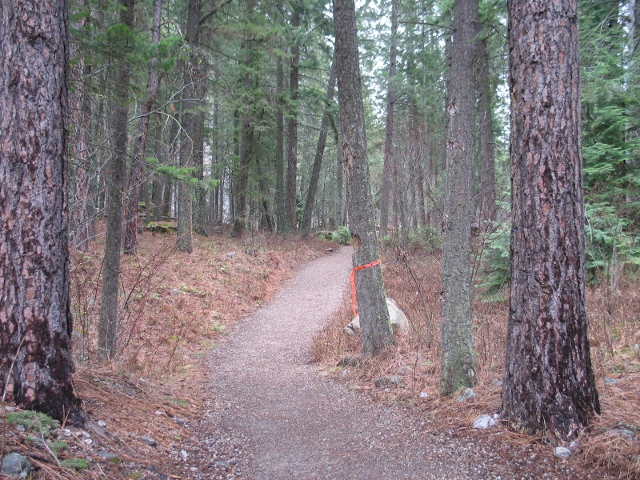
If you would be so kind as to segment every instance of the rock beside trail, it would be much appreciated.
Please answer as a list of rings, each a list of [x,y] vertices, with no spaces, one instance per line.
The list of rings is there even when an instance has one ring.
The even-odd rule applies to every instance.
[[[495,420],[492,416],[488,415],[483,415],[478,418],[477,418],[473,424],[473,428],[476,429],[485,429],[491,427],[495,425]]]
[[[3,458],[2,463],[2,467],[1,469],[3,474],[16,478],[25,479],[29,474],[32,468],[32,466],[27,457],[14,452],[15,453],[10,453]]]
[[[476,397],[478,395],[470,388],[466,388],[462,393],[457,399],[458,402],[462,402],[467,401]]]
[[[562,459],[565,459],[569,457],[572,453],[570,449],[565,447],[559,446],[554,448],[554,453],[555,457]]]
[[[378,388],[391,385],[398,385],[403,383],[403,381],[401,377],[397,376],[382,376],[384,377],[377,378],[374,382],[375,386]]]
[[[394,334],[400,334],[407,330],[409,326],[409,321],[406,315],[398,306],[395,300],[387,297],[386,302]],[[359,315],[356,315],[350,323],[343,330],[345,334],[352,336],[356,334],[360,329]]]

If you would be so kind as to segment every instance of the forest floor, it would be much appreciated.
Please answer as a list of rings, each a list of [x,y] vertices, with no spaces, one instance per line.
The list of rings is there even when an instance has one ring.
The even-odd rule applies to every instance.
[[[625,302],[618,302],[614,313],[635,316],[612,325],[613,316],[591,331],[603,413],[578,440],[578,451],[566,460],[555,458],[549,439],[520,435],[498,425],[482,431],[470,427],[477,416],[498,412],[500,365],[506,315],[504,302],[475,305],[479,384],[472,400],[441,399],[437,394],[437,291],[437,254],[391,249],[382,252],[387,288],[412,321],[412,328],[385,357],[356,366],[337,366],[344,357],[358,355],[359,339],[345,336],[341,329],[351,320],[348,287],[350,248],[324,242],[257,236],[234,241],[222,233],[197,239],[193,255],[178,254],[172,248],[174,238],[144,233],[139,255],[123,259],[123,316],[119,360],[111,365],[94,364],[97,297],[99,292],[100,244],[93,251],[75,254],[72,269],[76,329],[75,350],[78,366],[75,382],[90,420],[85,429],[59,428],[40,441],[29,431],[3,422],[3,454],[13,450],[28,456],[36,468],[33,478],[60,479],[356,478],[640,478],[640,386],[637,354],[623,346],[638,333],[638,290],[623,286]],[[598,318],[598,302],[610,307],[605,292],[590,291],[591,318]],[[403,383],[375,387],[375,380],[386,375],[400,376]],[[64,460],[89,459],[87,469],[65,468]],[[43,447],[58,437],[66,442],[64,450]]]

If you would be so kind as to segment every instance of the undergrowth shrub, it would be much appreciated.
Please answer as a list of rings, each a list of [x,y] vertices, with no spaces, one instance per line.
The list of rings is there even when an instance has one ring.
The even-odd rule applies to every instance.
[[[352,239],[350,232],[348,228],[344,226],[338,226],[332,235],[332,240],[342,245],[347,245],[351,243]]]
[[[593,283],[603,280],[612,281],[612,276],[617,277],[627,271],[636,271],[640,263],[640,245],[635,234],[626,231],[628,220],[617,215],[613,206],[603,203],[598,204],[585,204],[587,222],[585,226],[586,240],[586,265],[589,283]]]

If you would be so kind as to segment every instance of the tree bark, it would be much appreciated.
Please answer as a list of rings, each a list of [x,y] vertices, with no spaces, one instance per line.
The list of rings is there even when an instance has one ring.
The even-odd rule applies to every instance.
[[[185,87],[183,92],[182,111],[181,121],[183,130],[180,147],[180,168],[189,168],[193,166],[195,146],[194,139],[195,128],[194,110],[196,106],[195,98],[196,92],[196,83],[199,79],[199,68],[197,58],[197,54],[201,6],[200,0],[189,0],[186,39],[189,46],[189,60],[185,63],[184,78]],[[193,253],[193,213],[192,186],[187,178],[178,182],[178,208],[177,231],[177,247],[179,251],[186,253]]]
[[[279,231],[286,223],[285,217],[284,168],[284,119],[283,108],[284,76],[282,56],[278,56],[277,61],[276,81],[277,85],[276,116],[276,141],[275,164],[276,183],[275,198],[275,215]],[[284,16],[282,3],[280,2],[278,6],[279,13]]]
[[[391,29],[388,84],[386,111],[385,140],[384,147],[384,157],[380,206],[380,234],[382,238],[386,237],[387,233],[389,213],[389,203],[393,181],[394,170],[393,163],[395,160],[393,154],[394,151],[393,138],[395,107],[395,79],[397,67],[397,31],[398,27],[397,8],[397,0],[392,0]]]
[[[127,151],[128,95],[128,90],[130,75],[130,66],[127,58],[121,58],[117,67],[114,90],[112,126],[113,134],[113,153],[109,167],[107,191],[107,226],[103,267],[102,295],[99,324],[98,353],[98,359],[102,361],[114,358],[116,351],[118,320],[118,297],[121,254],[123,213],[123,192],[125,184],[125,175]],[[134,0],[121,0],[120,22],[128,28],[133,28],[134,16]]]
[[[297,174],[298,124],[298,112],[297,103],[299,92],[299,75],[300,47],[298,38],[301,16],[300,11],[302,7],[299,1],[294,1],[292,7],[291,26],[294,32],[294,37],[291,49],[291,59],[289,77],[289,86],[291,102],[293,106],[288,118],[287,125],[288,132],[287,145],[287,171],[285,193],[285,216],[286,222],[282,231],[289,231],[297,229],[297,197],[296,192]]]
[[[71,351],[72,320],[69,293],[68,224],[66,189],[67,185],[67,136],[68,101],[66,72],[68,57],[66,1],[10,2],[3,4],[0,20],[0,107],[2,111],[0,126],[3,135],[0,146],[0,392],[23,408],[41,411],[61,421],[67,417],[74,424],[81,424],[85,417],[72,380],[74,366]]]
[[[557,440],[568,440],[576,437],[579,431],[600,408],[591,361],[585,300],[585,245],[582,176],[580,87],[578,49],[577,0],[544,1],[513,0],[509,5],[511,120],[512,211],[510,304],[506,366],[502,396],[502,417],[514,427],[531,433],[546,430]]]
[[[74,92],[69,98],[71,110],[70,114],[73,139],[71,143],[71,186],[70,190],[73,195],[69,202],[70,218],[70,237],[72,249],[87,251],[93,234],[91,218],[89,214],[89,187],[91,179],[89,171],[90,156],[88,150],[91,126],[91,101],[88,82],[90,77],[91,68],[78,53],[81,47],[72,41],[70,51],[71,59],[77,61],[69,69],[70,84],[75,86]],[[88,17],[84,17],[77,23],[77,28],[83,28],[88,21]],[[78,10],[85,7],[82,0],[77,3]]]
[[[474,42],[477,34],[478,0],[456,0],[453,12],[454,33],[450,51],[451,68],[448,80],[448,94],[446,142],[446,171],[443,228],[442,276],[441,371],[441,395],[451,395],[463,388],[473,386],[476,382],[473,354],[473,342],[471,313],[470,226],[471,184],[472,163],[474,104],[473,61]]]
[[[480,189],[480,219],[485,222],[495,221],[496,210],[495,169],[495,155],[494,148],[493,119],[491,104],[491,93],[489,79],[489,57],[486,47],[486,38],[477,40],[477,52],[476,56],[477,74],[475,75],[477,83],[476,89],[478,94],[477,115],[479,145]]]
[[[372,200],[366,142],[365,124],[361,77],[360,73],[354,0],[334,0],[333,5],[335,37],[335,53],[337,74],[343,158],[348,183],[347,204],[350,228],[354,243],[353,264],[354,268],[367,266],[379,259],[379,255],[373,213]],[[357,302],[361,325],[363,354],[368,356],[375,355],[393,343],[393,336],[386,301],[381,266],[377,264],[355,272]]]
[[[302,235],[305,238],[309,236],[311,227],[314,203],[323,160],[330,119],[330,113],[326,110],[323,116],[311,175],[306,199],[302,227],[301,225]],[[333,100],[336,80],[335,65],[334,61],[331,70],[326,99],[329,106]]]
[[[124,253],[130,255],[135,254],[137,249],[137,229],[138,209],[141,186],[143,182],[143,171],[150,117],[159,90],[161,77],[157,68],[158,59],[154,57],[151,61],[149,76],[149,89],[146,101],[142,106],[140,116],[140,122],[136,139],[135,154],[130,168],[128,196],[125,217]],[[162,0],[154,0],[153,26],[151,44],[156,46],[160,40],[160,28],[162,17]]]
[[[239,165],[238,169],[236,186],[237,209],[234,216],[234,221],[231,236],[237,238],[241,237],[244,233],[247,221],[247,191],[249,178],[250,160],[250,156],[253,144],[254,121],[253,116],[250,112],[246,111],[242,113],[240,137],[239,152]],[[247,32],[243,41],[242,47],[244,52],[244,60],[245,72],[243,80],[243,84],[245,99],[253,98],[251,93],[254,78],[251,72],[253,69],[254,46],[251,38],[251,34]],[[245,7],[249,17],[250,19],[254,9],[254,4],[253,0],[245,0]]]

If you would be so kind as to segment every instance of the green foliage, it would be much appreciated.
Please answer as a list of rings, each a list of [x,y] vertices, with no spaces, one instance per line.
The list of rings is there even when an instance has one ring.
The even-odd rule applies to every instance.
[[[604,203],[602,204],[586,204],[586,210],[587,222],[585,227],[586,237],[586,265],[589,281],[596,281],[602,273],[608,273],[613,264],[630,267],[640,266],[640,246],[636,240],[636,236],[626,231],[628,221],[618,216],[614,207]]]
[[[167,234],[176,233],[177,231],[176,222],[151,222],[147,224],[146,229],[151,232],[156,233]]]
[[[350,232],[348,228],[344,226],[338,226],[332,235],[332,240],[342,245],[346,245],[350,244],[352,240]]]
[[[485,240],[485,246],[482,252],[480,263],[478,285],[482,292],[485,299],[497,298],[502,299],[501,294],[508,285],[510,281],[510,232],[511,226],[509,222],[494,222],[492,232]]]
[[[48,436],[51,430],[57,427],[57,422],[47,415],[43,413],[34,411],[26,410],[27,411],[9,412],[6,417],[7,423],[15,425],[20,425],[24,427],[28,430],[36,433],[40,433],[44,436]]]
[[[408,239],[410,243],[416,244],[429,250],[435,250],[440,249],[442,245],[442,241],[440,233],[434,228],[427,226],[412,230],[408,234]]]
[[[60,462],[61,466],[72,469],[79,470],[86,469],[89,467],[89,463],[87,459],[81,458],[70,458],[72,459],[67,459]]]
[[[67,450],[68,446],[67,442],[60,440],[59,440],[49,444],[49,449],[57,456],[60,451]]]

